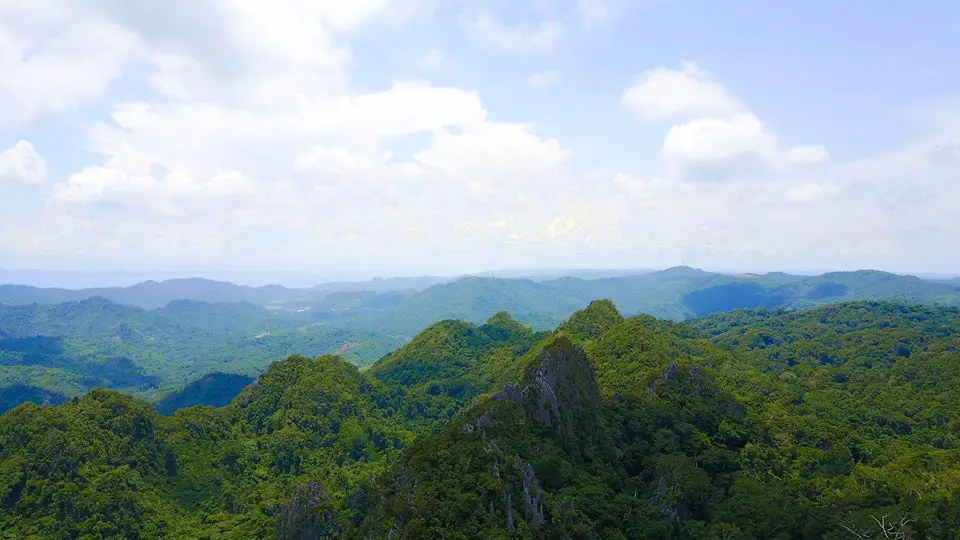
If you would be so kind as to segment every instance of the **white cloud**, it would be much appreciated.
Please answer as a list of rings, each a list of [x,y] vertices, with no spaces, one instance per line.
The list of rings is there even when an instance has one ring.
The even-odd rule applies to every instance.
[[[0,125],[20,126],[39,117],[67,109],[97,97],[105,91],[110,83],[121,75],[124,64],[139,54],[141,45],[138,36],[115,22],[96,17],[77,4],[64,0],[39,0],[30,2],[0,1],[0,83]]]
[[[14,182],[28,184],[36,184],[43,183],[46,179],[46,163],[44,158],[38,153],[30,142],[25,140],[19,140],[15,145],[0,152],[0,182]]]
[[[663,67],[644,72],[639,82],[627,90],[622,96],[622,104],[629,110],[641,118],[660,119],[685,119],[701,117],[726,116],[744,112],[745,108],[724,86],[693,62],[684,62],[680,70]]]
[[[830,164],[824,147],[788,146],[721,82],[692,63],[649,71],[623,97],[623,106],[643,119],[672,121],[663,129],[662,168],[618,174],[588,174],[562,140],[540,131],[523,116],[507,116],[472,89],[401,80],[350,80],[359,58],[350,47],[351,35],[378,21],[396,21],[417,12],[418,1],[309,2],[289,0],[268,4],[253,1],[169,2],[164,10],[146,10],[143,3],[104,1],[78,15],[73,3],[44,3],[2,3],[5,16],[17,10],[19,19],[0,18],[3,38],[17,44],[16,54],[3,57],[19,79],[0,81],[0,115],[25,121],[110,96],[105,89],[115,83],[154,90],[135,99],[102,103],[111,113],[90,124],[78,146],[100,155],[51,186],[45,204],[19,208],[22,199],[0,197],[7,225],[0,228],[0,254],[8,265],[93,265],[164,268],[369,268],[384,273],[415,271],[449,273],[501,267],[672,265],[682,257],[695,264],[715,265],[717,261],[756,267],[879,266],[906,259],[928,267],[948,261],[941,248],[958,236],[958,125],[939,126],[926,138],[893,153],[844,164]],[[564,31],[558,23],[509,27],[490,18],[464,21],[480,37],[501,48],[530,52],[550,51]],[[45,178],[43,159],[24,141],[2,154],[0,171],[15,171],[19,181]],[[88,72],[84,84],[49,86],[50,67],[76,61]],[[73,34],[77,53],[51,44]],[[19,57],[31,43],[42,44],[43,55]],[[445,58],[438,50],[426,59],[435,65]],[[99,29],[106,33],[96,39],[80,39]],[[534,81],[550,82],[549,71]]]
[[[806,146],[783,149],[775,133],[771,133],[757,117],[749,112],[726,117],[703,117],[672,126],[665,137],[662,149],[662,154],[667,173],[675,177],[698,180],[725,180],[742,178],[757,175],[780,173],[795,167],[823,163],[830,156],[823,146]]]
[[[526,257],[518,242],[542,242],[551,223],[560,223],[589,200],[589,191],[568,181],[567,153],[555,139],[537,137],[528,125],[490,122],[479,96],[468,90],[401,81],[381,91],[353,92],[346,84],[344,59],[350,56],[333,31],[304,32],[299,40],[287,34],[285,18],[263,14],[264,21],[278,26],[263,33],[333,52],[305,56],[294,47],[271,42],[248,62],[238,62],[249,46],[231,38],[216,38],[217,47],[208,47],[199,37],[172,46],[166,39],[148,47],[144,55],[154,68],[149,80],[162,99],[116,103],[109,121],[91,125],[88,145],[104,156],[105,163],[85,168],[56,186],[49,211],[69,215],[91,226],[62,233],[101,258],[124,257],[144,265],[158,258],[187,266],[214,259],[227,266],[238,259],[250,264],[293,264],[319,260],[334,251],[344,266],[394,257],[393,266],[419,249],[433,253],[462,250],[464,223],[506,223],[486,240]],[[427,147],[406,159],[395,158],[390,151],[393,138],[420,134],[428,139]],[[565,242],[592,241],[598,236],[589,223],[580,223]],[[189,242],[176,242],[179,236],[190,236]]]
[[[528,85],[534,88],[546,88],[555,85],[559,80],[559,73],[555,70],[549,70],[541,73],[535,73],[529,76],[527,80]]]
[[[524,23],[514,25],[506,24],[487,14],[480,14],[473,17],[462,17],[461,22],[472,34],[485,43],[497,48],[519,53],[540,53],[552,50],[564,32],[564,25],[558,21],[543,21],[535,25]]]
[[[208,178],[193,178],[189,174],[172,172],[159,177],[150,174],[146,168],[141,169],[126,167],[120,161],[103,166],[88,167],[70,177],[68,181],[56,187],[56,196],[62,201],[69,203],[88,203],[102,201],[129,206],[137,206],[169,214],[180,214],[184,209],[183,202],[193,200],[204,202],[236,196],[256,195],[259,188],[239,171],[227,171]]]
[[[671,175],[691,177],[703,175],[707,177],[723,173],[722,168],[734,166],[740,174],[752,172],[773,156],[777,149],[776,137],[766,131],[762,123],[753,114],[739,114],[728,118],[717,118],[709,117],[697,119],[671,127],[663,143],[662,153],[667,170]]]
[[[668,130],[661,151],[667,176],[690,180],[727,180],[781,172],[793,167],[824,162],[830,156],[822,145],[783,148],[775,134],[769,131],[760,119],[746,108],[724,85],[694,63],[685,62],[679,71],[663,67],[645,72],[641,81],[622,94],[622,104],[641,118],[681,120]]]

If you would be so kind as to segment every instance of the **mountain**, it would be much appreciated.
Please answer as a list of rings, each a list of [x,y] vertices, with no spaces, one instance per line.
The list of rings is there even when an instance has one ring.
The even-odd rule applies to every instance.
[[[519,320],[538,329],[550,329],[595,298],[609,298],[626,314],[644,313],[678,321],[736,309],[763,307],[797,309],[853,300],[893,299],[933,304],[960,305],[960,291],[946,284],[877,271],[840,272],[814,276],[800,276],[781,273],[732,275],[713,273],[687,267],[678,267],[661,271],[613,278],[585,279],[570,277],[542,281],[470,277],[435,286],[413,294],[391,309],[373,318],[353,323],[387,329],[391,332],[408,334],[443,319],[459,319],[479,324],[500,309],[506,309]]]
[[[450,281],[446,278],[423,277],[419,278],[381,278],[360,282],[332,282],[308,288],[289,288],[278,285],[252,287],[221,281],[199,278],[180,278],[161,281],[145,281],[129,286],[73,289],[47,288],[10,284],[0,285],[0,304],[16,305],[43,304],[54,304],[100,297],[122,304],[149,309],[159,308],[177,300],[191,300],[212,303],[232,303],[245,302],[261,305],[279,305],[308,303],[321,300],[332,293],[362,292],[375,294],[398,293],[421,290],[433,285]]]
[[[960,310],[863,301],[806,311],[734,312],[681,325],[640,315],[615,324],[602,334],[581,334],[582,348],[558,336],[542,348],[520,382],[469,408],[439,434],[412,445],[392,472],[380,480],[379,498],[364,523],[364,536],[401,538],[438,537],[456,533],[464,537],[615,538],[768,538],[772,529],[782,538],[844,538],[848,537],[955,538],[960,526],[956,516],[960,441],[950,430],[958,424],[956,385],[960,379],[955,353],[960,342]],[[581,313],[576,317],[594,319],[597,314]]]
[[[354,282],[343,281],[326,283],[313,287],[312,290],[326,292],[350,292],[367,291],[380,294],[393,292],[416,291],[425,289],[432,286],[452,281],[453,278],[428,276],[410,277],[376,278],[370,280]]]
[[[960,287],[960,277],[944,278],[946,277],[939,277],[935,278],[928,278],[928,280],[933,282],[944,283],[956,287]]]
[[[166,396],[155,405],[156,410],[162,414],[169,415],[180,409],[201,405],[206,405],[214,407],[222,407],[227,405],[248,385],[255,380],[251,377],[242,375],[215,372],[206,374],[199,379],[190,383],[183,388]]]
[[[880,300],[884,299],[926,303],[938,303],[948,305],[959,305],[957,290],[949,286],[910,276],[905,276],[878,271],[862,270],[853,272],[836,272],[808,278],[777,290],[776,294],[792,299],[784,307],[794,308],[811,307],[839,301],[860,300]]]
[[[595,279],[611,277],[620,277],[654,272],[654,269],[526,269],[512,269],[508,270],[500,270],[476,273],[464,277],[481,277],[505,279],[528,279],[539,281],[571,277],[585,279]]]
[[[146,343],[166,339],[207,339],[207,334],[196,328],[184,327],[181,321],[165,317],[158,313],[117,303],[101,297],[93,297],[88,299],[52,305],[0,306],[0,327],[7,338],[30,338],[36,336],[51,338],[72,338],[90,340],[112,340],[118,342]]]
[[[367,533],[398,538],[441,537],[454,530],[463,537],[486,538],[531,535],[538,538],[669,537],[677,522],[702,521],[710,515],[709,496],[725,497],[733,482],[730,460],[745,442],[741,437],[719,434],[722,425],[745,427],[745,408],[723,392],[695,367],[666,366],[646,388],[628,397],[605,401],[585,351],[562,336],[548,342],[529,366],[521,383],[507,386],[489,400],[470,409],[439,436],[414,445],[382,486],[382,498],[368,515]],[[700,435],[703,455],[696,457],[695,437],[683,434],[682,428]]]
[[[177,300],[161,308],[150,310],[124,305],[99,297],[51,305],[0,306],[0,392],[4,396],[2,412],[23,401],[54,402],[100,387],[121,389],[156,401],[211,372],[224,372],[249,376],[257,374],[271,362],[297,352],[314,355],[336,353],[357,364],[370,364],[402,344],[404,340],[371,332],[312,325],[301,326],[262,307],[247,303],[217,304],[188,300]]]
[[[290,289],[279,286],[249,287],[196,278],[144,282],[128,287],[74,290],[37,288],[13,285],[0,285],[0,304],[25,305],[34,303],[51,304],[101,297],[118,303],[150,309],[161,308],[178,299],[212,303],[248,303],[267,307],[276,314],[301,322],[319,323],[410,336],[423,328],[446,318],[480,323],[504,308],[519,320],[538,329],[550,329],[595,298],[609,298],[627,314],[645,313],[678,321],[741,308],[802,308],[853,300],[894,299],[944,305],[960,305],[960,292],[957,283],[947,283],[875,271],[837,272],[816,276],[804,276],[781,273],[755,274],[720,274],[687,267],[677,267],[657,272],[623,271],[623,276],[609,277],[607,272],[573,272],[564,277],[550,279],[544,274],[532,279],[507,279],[486,277],[442,278],[433,277],[376,279],[363,282],[334,282],[307,289]]]
[[[170,279],[162,282],[148,281],[125,287],[115,287],[80,289],[73,290],[52,288],[39,288],[21,285],[0,285],[0,304],[20,305],[37,303],[42,304],[53,304],[99,297],[105,298],[117,303],[149,309],[160,308],[176,300],[193,300],[214,303],[245,302],[264,304],[275,301],[294,299],[303,293],[275,285],[260,287],[250,287],[199,278]]]
[[[548,282],[542,283],[529,280],[468,277],[448,283],[433,286],[406,299],[393,310],[381,316],[376,323],[390,325],[391,330],[402,333],[412,333],[439,320],[454,319],[469,321],[479,324],[501,310],[508,311],[519,320],[543,328],[551,327],[590,300],[577,289],[562,290]]]
[[[960,305],[960,290],[949,284],[875,271],[841,272],[808,277],[783,273],[723,275],[685,266],[662,271],[595,279],[570,277],[542,280],[469,277],[446,282],[443,278],[384,279],[352,284],[336,283],[314,289],[287,289],[279,286],[247,287],[200,279],[183,279],[142,283],[131,287],[74,291],[3,286],[9,300],[40,302],[0,306],[0,364],[0,387],[29,388],[69,397],[98,386],[119,389],[156,401],[213,371],[254,376],[270,362],[295,353],[311,355],[337,354],[358,365],[369,365],[396,350],[420,330],[444,320],[460,320],[479,326],[505,309],[523,325],[538,331],[550,330],[596,298],[608,298],[627,315],[643,313],[676,322],[737,309],[801,309],[843,301],[891,299],[935,305]],[[438,408],[438,419],[460,405],[459,398]],[[46,305],[64,296],[85,298]],[[85,295],[101,291],[114,299]],[[173,297],[178,298],[149,309],[137,305],[154,306]],[[507,366],[495,355],[497,366]],[[230,300],[213,302],[196,298]]]
[[[218,337],[226,337],[284,330],[294,328],[293,323],[264,308],[245,301],[232,303],[214,303],[182,299],[173,301],[160,308],[151,311],[154,315],[196,328]]]
[[[433,425],[445,422],[479,395],[490,391],[515,378],[523,368],[522,356],[534,347],[541,336],[519,323],[506,312],[502,311],[495,314],[481,326],[454,320],[441,321],[424,330],[401,348],[382,359],[371,367],[368,373],[382,383],[395,388],[394,398],[403,414],[411,423]]]
[[[892,302],[862,301],[801,310],[739,310],[681,323],[642,315],[624,318],[610,301],[594,301],[551,332],[535,333],[501,311],[482,324],[446,320],[434,325],[365,372],[333,356],[291,356],[272,364],[225,407],[196,406],[160,417],[148,403],[101,389],[50,407],[23,404],[0,417],[0,522],[10,537],[235,538],[825,538],[956,538],[960,530],[960,418],[959,309]]]

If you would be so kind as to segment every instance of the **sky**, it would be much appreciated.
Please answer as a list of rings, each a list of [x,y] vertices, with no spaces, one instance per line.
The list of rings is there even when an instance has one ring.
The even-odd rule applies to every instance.
[[[770,2],[766,0],[202,0],[0,0],[0,267],[94,271],[301,272],[335,275],[444,275],[510,268],[663,268],[683,264],[716,270],[837,270],[867,268],[919,273],[960,274],[960,70],[957,66],[960,3],[943,0]]]

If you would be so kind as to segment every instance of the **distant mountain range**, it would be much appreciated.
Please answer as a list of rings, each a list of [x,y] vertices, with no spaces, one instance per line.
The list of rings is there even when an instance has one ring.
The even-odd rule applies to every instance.
[[[16,305],[33,304],[52,304],[100,297],[119,303],[149,309],[162,307],[176,300],[192,300],[216,303],[248,302],[263,305],[317,301],[334,292],[366,291],[378,293],[420,290],[449,280],[449,278],[423,277],[407,278],[381,278],[360,282],[332,282],[309,288],[289,288],[278,285],[254,287],[200,278],[181,278],[162,281],[147,281],[124,287],[103,287],[78,289],[48,288],[11,284],[0,285],[0,304]]]
[[[597,298],[611,299],[627,316],[642,313],[679,321],[742,308],[797,309],[856,300],[889,300],[960,307],[960,284],[955,280],[936,281],[870,270],[807,276],[779,273],[731,275],[678,267],[662,271],[589,279],[570,276],[552,279],[458,278],[399,278],[327,284],[307,289],[292,289],[279,286],[251,287],[197,278],[140,283],[132,286],[73,290],[0,285],[0,401],[8,406],[21,398],[55,403],[98,386],[122,389],[155,401],[210,373],[256,375],[270,363],[289,354],[337,354],[357,365],[370,365],[437,321],[456,319],[479,325],[503,309],[536,330],[550,329]],[[212,378],[202,388],[236,379]],[[187,398],[173,396],[174,403]]]
[[[23,285],[0,285],[0,305],[54,304],[99,297],[118,303],[148,309],[160,308],[178,299],[216,303],[248,302],[277,310],[300,311],[348,311],[361,308],[377,310],[395,308],[418,329],[438,319],[461,316],[467,320],[482,320],[503,307],[516,306],[515,312],[532,317],[564,318],[593,298],[610,297],[630,313],[644,312],[671,319],[683,319],[736,308],[796,308],[848,300],[898,298],[920,302],[957,304],[960,278],[927,279],[872,270],[828,273],[814,276],[781,273],[751,274],[723,274],[681,266],[661,271],[627,271],[621,276],[611,276],[608,270],[569,271],[563,277],[550,277],[554,272],[543,271],[540,276],[510,277],[495,273],[457,278],[423,277],[378,278],[359,282],[332,282],[309,288],[289,288],[278,285],[253,287],[199,278],[190,278],[143,282],[131,286],[77,289],[41,288]]]
[[[741,308],[796,309],[854,300],[895,299],[910,302],[960,306],[960,284],[943,283],[878,271],[837,272],[815,276],[804,276],[781,273],[731,275],[708,272],[687,267],[677,267],[668,270],[621,277],[586,279],[568,277],[543,281],[470,277],[437,285],[408,296],[393,309],[366,323],[396,332],[414,332],[440,319],[458,319],[479,323],[504,308],[520,320],[537,328],[550,328],[595,298],[610,298],[627,314],[647,313],[664,319],[683,320]]]

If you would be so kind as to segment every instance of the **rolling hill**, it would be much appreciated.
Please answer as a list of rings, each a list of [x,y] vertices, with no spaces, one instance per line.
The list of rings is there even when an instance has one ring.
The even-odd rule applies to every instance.
[[[960,402],[957,352],[960,348],[960,310],[895,302],[862,301],[801,310],[739,310],[680,323],[642,315],[624,318],[610,301],[594,301],[553,331],[536,334],[503,312],[481,325],[459,321],[437,323],[365,372],[333,356],[291,356],[273,363],[223,408],[191,407],[160,417],[149,404],[118,392],[97,390],[55,406],[22,405],[0,416],[0,523],[10,537],[239,538],[675,538],[679,540],[722,538],[905,538],[954,539],[960,531]],[[211,375],[196,386],[223,397],[244,381]]]
[[[207,373],[218,371],[249,376],[259,373],[271,362],[297,352],[315,355],[336,353],[357,364],[369,364],[401,345],[404,340],[371,332],[320,325],[302,325],[262,307],[245,302],[218,304],[189,300],[177,300],[161,308],[150,310],[124,305],[99,297],[51,305],[0,306],[0,394],[5,410],[22,401],[57,402],[97,387],[120,389],[151,399],[158,399]]]
[[[737,309],[794,310],[856,300],[892,300],[950,306],[960,305],[960,292],[951,284],[875,271],[839,272],[810,277],[780,273],[732,275],[708,272],[685,266],[662,271],[593,279],[570,277],[537,280],[472,277],[437,283],[440,278],[377,280],[355,284],[339,283],[313,289],[256,288],[196,279],[147,282],[132,287],[71,291],[4,286],[3,291],[18,293],[21,301],[106,292],[118,300],[95,296],[53,304],[0,305],[0,389],[5,389],[4,402],[15,403],[17,395],[35,401],[56,401],[99,386],[125,390],[155,401],[212,371],[253,377],[272,361],[294,353],[311,355],[337,354],[358,365],[368,365],[394,351],[423,329],[445,320],[460,320],[480,326],[503,310],[534,330],[549,330],[596,298],[610,298],[627,316],[641,313],[679,322]],[[153,305],[177,295],[185,296],[148,310],[135,304]],[[209,302],[195,297],[231,299],[227,302]],[[429,285],[425,290],[401,289]]]
[[[588,280],[570,277],[542,281],[470,277],[435,286],[413,294],[373,319],[352,322],[388,329],[392,332],[408,334],[443,319],[461,319],[479,324],[501,309],[506,309],[519,320],[540,329],[551,328],[595,298],[609,298],[627,314],[646,313],[657,317],[679,321],[725,311],[747,308],[798,309],[845,301],[894,299],[902,301],[944,305],[960,305],[960,291],[947,284],[878,271],[837,272],[818,276],[802,276],[779,273],[736,275],[713,273],[686,267],[678,267],[662,271],[629,276]]]

